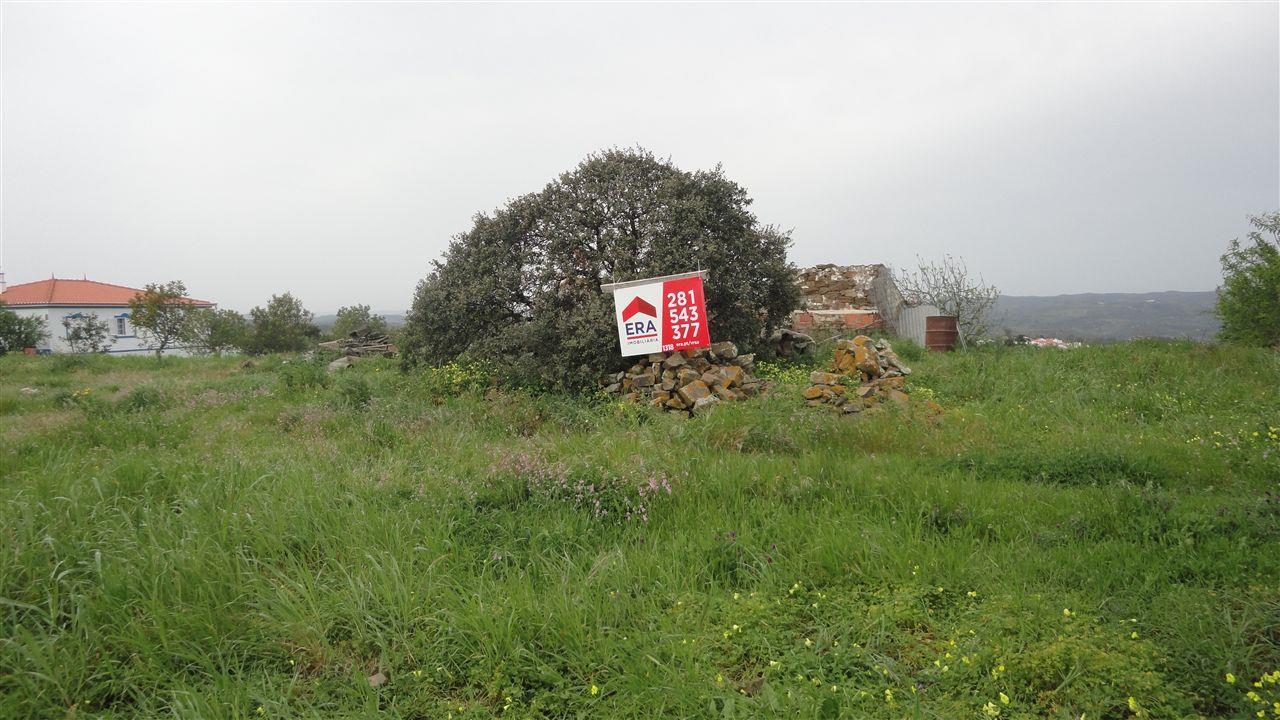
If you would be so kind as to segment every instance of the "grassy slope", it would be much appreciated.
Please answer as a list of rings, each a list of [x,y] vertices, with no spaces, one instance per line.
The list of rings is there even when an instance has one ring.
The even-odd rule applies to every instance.
[[[692,421],[554,397],[441,395],[442,374],[404,376],[387,365],[363,365],[330,388],[305,387],[306,372],[276,359],[244,372],[233,360],[197,360],[0,358],[0,717],[986,717],[1151,717],[1252,715],[1251,682],[1280,664],[1280,440],[1267,433],[1280,423],[1280,356],[1241,349],[1142,343],[1066,352],[1004,350],[920,359],[914,379],[947,409],[941,417],[889,413],[849,420],[802,408],[791,389]],[[627,487],[651,477],[671,479],[674,492],[649,499],[648,523],[596,517],[569,496],[529,490],[528,479],[583,481],[587,500],[621,501]],[[389,680],[376,690],[365,679],[378,670]],[[366,384],[374,393],[367,410],[356,406]]]

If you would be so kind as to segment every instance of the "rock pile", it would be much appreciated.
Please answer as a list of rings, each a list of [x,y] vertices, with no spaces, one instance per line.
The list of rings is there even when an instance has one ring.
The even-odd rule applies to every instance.
[[[831,372],[816,371],[810,377],[812,385],[803,392],[806,404],[810,406],[828,405],[844,413],[855,413],[884,402],[904,404],[909,400],[904,389],[907,375],[912,372],[897,356],[888,342],[881,340],[877,341],[865,335],[859,335],[851,340],[843,339],[837,342]]]
[[[600,383],[601,390],[632,402],[643,403],[668,411],[689,415],[702,411],[722,401],[741,400],[759,393],[766,383],[754,376],[754,354],[738,354],[738,348],[731,342],[721,342],[704,349],[651,354],[624,371],[605,376]]]
[[[371,332],[368,328],[361,328],[350,333],[348,337],[320,343],[318,347],[328,350],[336,351],[346,357],[363,357],[380,355],[384,357],[393,357],[397,350],[390,337],[384,334]]]

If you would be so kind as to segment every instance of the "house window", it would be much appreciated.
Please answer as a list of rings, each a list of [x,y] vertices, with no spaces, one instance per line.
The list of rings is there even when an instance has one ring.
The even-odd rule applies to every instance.
[[[122,317],[116,317],[116,336],[123,336],[127,334],[127,319]]]

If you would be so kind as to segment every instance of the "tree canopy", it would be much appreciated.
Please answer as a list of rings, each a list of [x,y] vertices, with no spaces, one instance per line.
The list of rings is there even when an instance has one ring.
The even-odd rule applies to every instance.
[[[140,343],[154,350],[158,359],[168,348],[190,340],[192,329],[192,315],[198,309],[185,298],[187,291],[185,284],[179,280],[163,283],[148,283],[142,292],[129,300],[130,314],[129,320],[138,331]]]
[[[32,315],[21,315],[7,308],[4,303],[0,301],[0,355],[13,351],[19,351],[25,348],[38,346],[48,336],[43,318]]]
[[[747,350],[756,347],[797,306],[798,294],[786,256],[790,233],[760,223],[749,209],[751,201],[745,189],[725,177],[721,169],[686,172],[642,149],[613,149],[594,154],[535,193],[518,197],[492,213],[476,215],[472,228],[456,237],[430,275],[419,284],[405,329],[405,362],[441,363],[463,356],[498,360],[530,384],[580,388],[600,374],[620,365],[611,296],[600,291],[600,284],[701,269],[708,270],[705,290],[712,341],[730,340]]]
[[[1219,290],[1216,312],[1222,322],[1220,337],[1225,340],[1242,344],[1280,347],[1280,211],[1248,218],[1255,229],[1247,234],[1247,242],[1242,244],[1238,239],[1232,241],[1229,250],[1221,258],[1224,275],[1223,285]]]
[[[257,354],[276,352],[294,352],[304,350],[319,337],[319,329],[314,325],[312,313],[305,308],[297,298],[286,292],[280,295],[273,295],[265,307],[254,307],[250,312],[251,324],[245,346],[246,353]]]
[[[373,314],[369,305],[359,304],[340,308],[337,312],[334,324],[331,330],[331,335],[336,338],[347,338],[351,332],[364,329],[376,334],[386,333],[388,328],[386,320],[383,316]]]

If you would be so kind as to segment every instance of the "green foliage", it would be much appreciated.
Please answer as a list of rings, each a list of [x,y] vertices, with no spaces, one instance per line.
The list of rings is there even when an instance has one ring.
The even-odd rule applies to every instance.
[[[161,389],[153,385],[141,385],[128,392],[119,402],[119,407],[128,412],[154,412],[163,408],[167,403],[168,399]]]
[[[318,339],[320,333],[313,321],[314,315],[302,306],[301,302],[289,293],[273,296],[265,307],[254,307],[250,312],[251,324],[244,350],[251,354],[261,354],[277,352],[298,352],[306,349]]]
[[[808,385],[810,381],[810,374],[815,368],[811,365],[782,360],[776,362],[760,361],[756,364],[756,373],[759,378],[789,385]]]
[[[191,313],[189,339],[191,349],[197,354],[220,354],[244,349],[248,343],[249,325],[244,316],[233,310],[227,309],[197,308]]]
[[[192,315],[197,309],[186,296],[187,289],[182,281],[177,280],[166,283],[148,283],[141,294],[136,295],[129,300],[130,314],[129,321],[137,331],[140,344],[154,350],[158,359],[166,349],[190,342],[193,330]]]
[[[1243,346],[1134,342],[1060,352],[1009,347],[924,355],[912,364],[913,394],[930,387],[944,408],[842,417],[800,405],[798,384],[777,380],[772,393],[689,420],[558,393],[510,392],[479,368],[393,372],[391,360],[365,359],[323,388],[323,365],[272,355],[243,370],[239,358],[0,357],[0,654],[0,718],[54,717],[719,718],[1248,718],[1280,699],[1280,354]]]
[[[337,312],[335,321],[330,333],[333,338],[347,338],[351,332],[364,329],[376,334],[385,334],[388,330],[386,319],[382,316],[372,314],[370,305],[357,305],[341,307]]]
[[[4,303],[0,301],[0,355],[10,352],[20,351],[25,348],[39,346],[47,337],[44,321],[36,316],[23,316],[5,307]]]
[[[298,360],[292,360],[279,366],[277,373],[282,385],[286,390],[296,392],[328,387],[329,383],[329,376],[324,366],[314,361]]]
[[[432,396],[455,396],[461,393],[483,390],[497,385],[496,369],[490,362],[464,361],[448,362],[436,367],[424,367],[413,372],[410,377]]]
[[[114,340],[109,337],[109,325],[95,314],[75,313],[64,317],[62,323],[64,330],[64,338],[68,345],[71,352],[79,354],[89,354],[105,352],[114,344]]]
[[[361,375],[349,371],[342,374],[335,384],[335,399],[338,405],[342,407],[361,411],[369,405],[373,397],[373,393],[370,383]]]
[[[1216,312],[1222,322],[1220,336],[1223,340],[1250,345],[1280,347],[1280,211],[1249,218],[1255,229],[1248,234],[1248,244],[1242,245],[1238,239],[1231,242],[1230,249],[1221,258],[1224,276],[1223,286],[1219,291]]]
[[[705,287],[712,340],[731,340],[748,352],[794,309],[799,297],[784,255],[791,240],[786,232],[761,224],[749,210],[747,191],[725,177],[721,170],[685,172],[643,150],[608,150],[591,156],[538,192],[517,198],[490,215],[477,214],[473,227],[453,240],[444,258],[418,287],[406,325],[403,350],[406,364],[436,365],[463,357],[496,360],[515,368],[512,379],[525,386],[591,387],[600,372],[620,365],[612,298],[599,290],[600,284],[706,268],[709,272]]]

